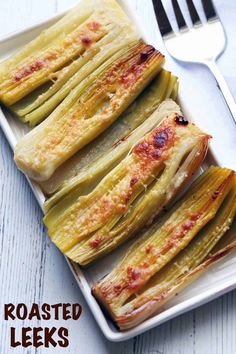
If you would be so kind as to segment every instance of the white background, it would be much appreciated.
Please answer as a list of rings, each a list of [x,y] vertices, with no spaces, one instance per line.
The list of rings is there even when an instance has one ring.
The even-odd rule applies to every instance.
[[[41,353],[114,354],[236,354],[236,290],[219,299],[175,319],[132,340],[114,344],[107,341],[99,330],[63,257],[50,241],[42,225],[42,213],[24,177],[16,168],[12,159],[12,153],[1,131],[0,134],[0,353]],[[145,29],[151,37],[153,42],[167,57],[167,67],[181,77],[181,91],[185,99],[191,101],[193,111],[203,116],[202,126],[215,137],[212,147],[221,148],[220,160],[229,167],[232,163],[232,154],[227,153],[232,147],[235,136],[231,138],[225,134],[226,130],[235,130],[214,79],[205,68],[195,65],[184,65],[174,62],[165,52],[157,29],[150,0],[127,0],[138,14]],[[70,347],[65,349],[9,349],[9,329],[11,325],[16,327],[39,326],[38,321],[24,322],[7,322],[3,320],[3,305],[10,302],[23,302],[29,305],[33,303],[82,303],[83,313],[79,321],[69,321],[59,324],[69,328]],[[75,4],[77,0],[0,0],[0,37],[11,32],[25,27],[47,18]],[[218,62],[233,93],[236,97],[236,29],[235,25],[236,13],[236,0],[223,1],[214,0],[225,28],[228,39],[228,45],[225,52]],[[59,326],[56,322],[51,321],[46,323],[41,322],[42,326]],[[169,0],[164,3],[169,6]]]

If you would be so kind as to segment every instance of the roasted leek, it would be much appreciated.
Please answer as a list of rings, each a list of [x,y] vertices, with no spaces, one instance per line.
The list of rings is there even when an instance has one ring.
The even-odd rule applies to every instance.
[[[211,251],[232,223],[236,213],[236,185],[235,174],[232,170],[216,167],[212,167],[196,180],[187,193],[162,220],[153,224],[144,234],[128,251],[124,258],[114,269],[111,273],[93,287],[93,293],[101,303],[110,313],[121,329],[128,329],[138,324],[160,309],[164,302],[205,270],[208,266],[228,253],[234,246],[230,246],[209,257]]]
[[[20,117],[34,125],[44,118],[70,91],[74,87],[120,48],[125,47],[138,37],[134,28],[125,14],[114,0],[91,0],[82,2],[57,23],[42,33],[34,40],[28,44],[19,52],[0,65],[0,98],[5,104],[10,106],[27,95],[26,100],[12,108]],[[34,90],[39,87],[43,88],[35,92]],[[27,96],[33,91],[32,96]]]
[[[61,200],[65,203],[65,198],[73,192],[73,199],[89,193],[96,187],[103,177],[122,161],[122,160],[128,153],[135,143],[135,142],[139,140],[147,133],[165,118],[174,112],[181,114],[179,106],[173,100],[167,100],[162,103],[155,114],[142,123],[139,127],[135,129],[123,138],[115,142],[113,146],[102,154],[100,158],[97,158],[89,164],[73,178],[69,179],[61,190],[55,194],[45,202],[44,209],[46,212]]]
[[[82,93],[78,100],[78,87],[76,87],[48,118],[32,131],[26,135],[20,140],[15,149],[15,160],[19,168],[29,176],[36,180],[47,180],[61,164],[94,139],[113,123],[140,93],[156,74],[160,71],[163,61],[163,56],[151,46],[144,44],[141,40],[130,47],[122,50],[119,57],[102,72],[95,81],[95,83]]]
[[[151,221],[176,194],[190,178],[195,170],[199,167],[205,156],[207,150],[209,136],[192,124],[183,117],[176,113],[171,115],[141,139],[138,140],[127,156],[106,176],[102,180],[90,194],[78,198],[73,191],[51,209],[46,215],[44,220],[47,227],[49,235],[62,252],[74,261],[84,265],[111,251],[138,231],[146,224]],[[155,117],[159,118],[157,110],[148,120],[155,122]]]
[[[34,126],[39,123],[52,112],[63,99],[70,93],[72,89],[80,84],[81,91],[93,83],[95,76],[93,72],[101,65],[113,55],[123,48],[130,45],[134,40],[136,36],[133,32],[127,32],[130,26],[126,25],[121,28],[118,26],[96,43],[89,47],[84,54],[80,56],[71,63],[53,75],[53,81],[50,81],[50,86],[48,87],[43,86],[41,90],[35,91],[17,104],[10,107],[13,112],[17,114],[22,121],[29,123],[30,126]]]
[[[176,76],[163,69],[148,87],[138,97],[113,125],[92,142],[81,150],[60,166],[49,180],[39,183],[46,194],[50,194],[54,193],[60,189],[64,190],[53,199],[49,200],[47,207],[60,196],[64,196],[69,190],[75,189],[77,185],[81,186],[84,195],[94,186],[124,157],[131,147],[126,141],[135,129],[139,126],[152,114],[162,101],[169,97],[176,99],[178,88],[177,84],[178,80]],[[172,102],[168,101],[160,108],[161,115],[166,116],[172,112],[179,112],[179,108]],[[93,165],[93,172],[90,173]],[[86,179],[86,184],[82,181]],[[115,154],[118,149],[119,153]]]

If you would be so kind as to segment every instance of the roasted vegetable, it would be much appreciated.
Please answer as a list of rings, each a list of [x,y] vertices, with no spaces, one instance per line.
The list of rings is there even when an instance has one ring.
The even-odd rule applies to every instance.
[[[39,183],[46,194],[51,194],[63,188],[62,194],[60,192],[60,197],[73,188],[75,191],[75,185],[83,183],[83,194],[85,194],[94,186],[124,157],[131,147],[126,141],[129,136],[132,135],[132,131],[142,124],[155,110],[161,102],[171,96],[174,100],[177,95],[178,86],[176,85],[178,81],[177,77],[165,70],[161,71],[151,84],[146,88],[130,106],[119,118],[114,124],[92,142],[81,150],[60,166],[49,180]],[[179,112],[179,108],[172,102],[168,100],[161,108],[160,113],[163,117],[167,116],[172,112]],[[87,179],[86,186],[81,180]],[[93,168],[94,173],[90,174],[89,171]],[[51,200],[46,204],[49,206],[53,200]],[[118,155],[114,152],[119,150]],[[58,199],[58,194],[54,199]]]
[[[10,107],[13,112],[17,114],[22,121],[29,123],[30,126],[34,126],[39,123],[52,112],[63,99],[70,93],[72,89],[80,84],[81,91],[93,83],[95,76],[93,73],[98,67],[120,50],[130,45],[134,40],[136,36],[133,32],[129,32],[129,26],[125,24],[122,28],[118,26],[96,43],[89,47],[84,54],[70,64],[58,71],[53,76],[53,81],[50,82],[50,86],[43,86],[41,90],[35,91],[17,104]]]
[[[234,171],[218,167],[212,167],[200,177],[195,182],[186,194],[161,221],[154,223],[144,234],[128,251],[124,258],[114,269],[111,273],[93,287],[93,293],[103,306],[105,306],[121,329],[128,329],[140,323],[160,309],[164,302],[200,274],[210,265],[228,253],[231,249],[235,249],[236,245],[229,246],[213,255],[209,255],[211,251],[230,226],[235,216],[236,210],[236,183]]]
[[[0,98],[7,105],[11,105],[27,96],[26,100],[12,108],[15,112],[33,125],[41,121],[70,91],[74,87],[99,66],[105,60],[119,49],[128,45],[131,40],[137,39],[137,34],[129,20],[114,0],[92,0],[83,1],[63,18],[49,29],[43,32],[34,40],[28,44],[19,52],[0,65]],[[43,88],[33,93],[31,97],[27,95],[39,87]]]
[[[165,118],[169,116],[173,112],[181,114],[179,106],[171,100],[167,100],[162,103],[158,109],[155,115],[153,115],[149,118],[137,128],[135,129],[123,138],[115,142],[113,146],[102,154],[101,157],[96,159],[90,163],[75,177],[67,181],[62,189],[51,197],[44,205],[44,209],[46,212],[61,200],[63,205],[66,196],[70,196],[73,191],[73,200],[92,191],[105,175],[111,171],[116,166],[117,166],[128,153],[135,143],[139,140]]]
[[[176,194],[190,178],[193,173],[199,166],[203,160],[207,150],[209,136],[198,129],[195,125],[188,122],[184,117],[177,114],[173,114],[138,141],[126,158],[121,161],[95,188],[90,194],[79,198],[72,192],[65,198],[51,209],[44,219],[49,235],[62,252],[74,261],[84,265],[109,252],[133,235],[142,227],[153,219]],[[158,110],[148,119],[154,122],[157,115],[157,124],[159,121]]]
[[[15,160],[19,168],[33,179],[38,180],[45,180],[49,178],[60,165],[84,146],[94,139],[115,121],[120,115],[139,94],[156,74],[160,71],[163,60],[163,56],[151,46],[145,44],[140,41],[128,48],[122,50],[118,59],[106,68],[104,70],[95,81],[95,83],[82,93],[78,100],[78,87],[76,87],[48,118],[32,131],[26,135],[20,140],[15,149]]]

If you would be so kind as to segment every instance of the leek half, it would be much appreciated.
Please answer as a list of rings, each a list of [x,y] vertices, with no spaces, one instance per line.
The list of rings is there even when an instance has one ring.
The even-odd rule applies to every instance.
[[[138,324],[160,309],[164,302],[200,274],[212,263],[221,258],[233,248],[229,247],[213,256],[209,256],[210,252],[229,228],[232,223],[236,213],[236,182],[234,172],[225,168],[213,167],[198,178],[186,194],[161,221],[154,223],[134,245],[128,251],[123,259],[107,277],[93,287],[93,293],[109,311],[121,329],[128,329]]]
[[[47,180],[61,164],[94,139],[113,123],[120,115],[132,102],[160,70],[163,63],[163,56],[151,46],[144,44],[141,40],[139,42],[124,50],[120,53],[120,57],[113,62],[99,75],[94,84],[78,95],[78,88],[76,87],[47,119],[20,140],[15,149],[15,160],[19,168],[29,176],[36,180]]]
[[[111,172],[106,175],[90,194],[78,198],[72,191],[68,196],[53,207],[46,215],[44,220],[47,227],[49,235],[55,243],[68,257],[77,262],[84,265],[111,251],[138,231],[142,227],[153,219],[176,194],[190,178],[195,170],[199,167],[205,156],[207,150],[209,136],[178,114],[172,114],[143,138],[138,141],[126,158],[121,161]],[[149,119],[155,120],[158,110]]]

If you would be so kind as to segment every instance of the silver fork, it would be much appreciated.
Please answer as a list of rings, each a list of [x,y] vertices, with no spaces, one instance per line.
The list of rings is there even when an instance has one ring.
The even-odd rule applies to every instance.
[[[214,76],[223,95],[227,105],[235,123],[236,123],[236,103],[224,78],[216,63],[217,58],[223,53],[226,43],[226,36],[222,25],[211,0],[202,0],[203,8],[207,19],[207,23],[203,24],[192,0],[186,0],[193,26],[192,29],[188,27],[183,16],[177,0],[172,0],[172,3],[176,19],[179,29],[177,33],[174,32],[167,16],[161,0],[152,0],[156,17],[163,40],[167,50],[171,56],[180,61],[198,63],[206,65],[210,70]]]

